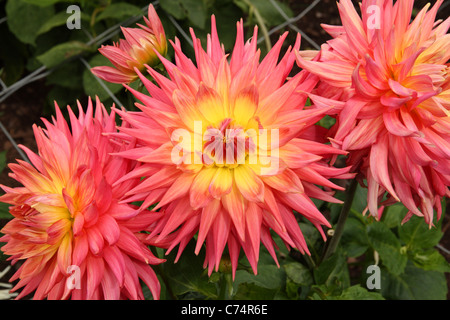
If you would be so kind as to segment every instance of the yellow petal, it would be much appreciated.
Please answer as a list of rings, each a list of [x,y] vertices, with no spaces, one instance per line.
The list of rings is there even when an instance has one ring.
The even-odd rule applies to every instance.
[[[255,174],[253,170],[244,165],[240,165],[234,169],[234,176],[236,184],[239,190],[245,198],[251,201],[260,202],[264,202],[264,184],[259,177]]]
[[[201,170],[198,173],[195,177],[190,189],[190,204],[193,209],[198,209],[203,207],[209,203],[213,199],[209,191],[209,187],[214,176],[217,170],[218,169],[213,167],[209,168],[206,167]]]
[[[249,121],[254,115],[257,109],[258,105],[258,93],[256,87],[253,85],[241,91],[236,97],[234,101],[233,112],[233,117],[237,123],[242,125],[242,126],[246,127]]]
[[[197,108],[193,98],[189,96],[183,92],[177,89],[173,93],[173,102],[176,109],[181,119],[187,128],[192,132],[194,132],[196,122],[201,122],[206,125],[204,118]]]
[[[66,274],[69,266],[71,265],[72,257],[72,237],[71,233],[67,233],[64,237],[61,242],[58,250],[57,259],[60,270],[63,274]]]
[[[216,126],[221,122],[227,117],[227,112],[225,107],[224,102],[220,95],[213,89],[208,87],[201,83],[197,95],[196,101],[196,105],[198,109],[207,121],[214,126]]]
[[[227,194],[231,191],[232,187],[233,179],[233,175],[230,168],[225,167],[219,167],[216,172],[213,178],[209,187],[209,191],[214,198],[219,199],[223,195]]]

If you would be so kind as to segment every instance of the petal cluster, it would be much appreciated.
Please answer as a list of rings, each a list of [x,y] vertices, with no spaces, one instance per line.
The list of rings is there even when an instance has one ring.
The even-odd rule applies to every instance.
[[[134,69],[137,68],[141,70],[145,69],[144,65],[154,66],[160,62],[156,52],[165,55],[167,51],[167,43],[165,33],[161,22],[152,4],[150,4],[148,10],[148,18],[144,16],[145,25],[138,24],[139,28],[128,28],[120,27],[126,39],[120,39],[119,42],[112,45],[103,46],[99,49],[100,53],[110,60],[114,67],[106,66],[95,67],[91,69],[94,74],[103,80],[114,83],[129,83],[135,81],[138,77]]]
[[[57,105],[56,116],[52,123],[44,119],[45,128],[33,126],[38,148],[38,154],[23,146],[32,164],[20,160],[15,164],[10,164],[11,176],[24,186],[13,188],[1,186],[6,193],[0,197],[0,201],[11,204],[10,213],[14,216],[1,231],[4,235],[0,240],[5,243],[1,249],[18,268],[11,281],[19,280],[12,291],[22,288],[18,299],[33,293],[33,299],[143,299],[140,280],[144,281],[150,289],[154,298],[158,298],[160,289],[159,281],[149,264],[161,263],[140,240],[142,236],[139,232],[151,224],[153,218],[139,212],[132,205],[122,202],[125,192],[136,185],[138,181],[131,179],[118,185],[115,181],[136,167],[135,163],[119,157],[113,157],[111,153],[123,151],[134,145],[111,139],[110,134],[116,132],[115,113],[109,114],[98,99],[95,111],[90,99],[86,113],[78,104],[79,114],[77,118],[69,106],[70,128]]]
[[[378,204],[387,190],[389,197],[385,204],[400,201],[409,209],[405,222],[413,215],[422,216],[431,227],[435,208],[440,218],[441,210],[441,198],[449,194],[450,176],[450,101],[449,78],[450,36],[447,32],[450,25],[450,19],[436,21],[436,14],[443,1],[439,0],[430,8],[429,3],[411,20],[414,1],[373,0],[361,1],[361,17],[349,0],[340,0],[338,6],[343,26],[322,26],[334,38],[323,45],[318,55],[309,60],[302,54],[296,55],[299,66],[320,77],[321,81],[311,97],[316,104],[335,105],[337,111],[336,124],[329,133],[334,145],[350,152],[348,162],[355,170],[359,170],[367,181],[368,191],[368,209],[372,215],[378,216]]]
[[[126,87],[143,103],[137,103],[138,112],[117,111],[130,126],[121,128],[118,137],[125,139],[136,139],[136,148],[119,153],[122,157],[138,161],[141,165],[118,181],[144,177],[142,183],[127,192],[127,201],[142,201],[142,210],[155,204],[152,210],[162,216],[149,228],[148,243],[167,248],[169,252],[179,244],[178,258],[189,241],[196,237],[196,253],[205,248],[205,265],[210,273],[218,268],[226,247],[235,272],[241,247],[256,274],[260,247],[262,242],[276,261],[275,246],[270,232],[276,232],[288,246],[309,254],[305,239],[295,218],[304,216],[323,233],[322,226],[331,226],[309,197],[336,202],[332,195],[332,189],[343,189],[331,182],[330,178],[350,178],[349,168],[335,168],[329,165],[329,159],[344,152],[324,143],[323,131],[313,125],[331,108],[304,108],[307,95],[317,83],[318,77],[302,72],[288,78],[295,62],[295,52],[300,47],[300,36],[280,59],[280,52],[287,33],[283,34],[267,55],[260,62],[260,52],[257,48],[257,27],[250,41],[244,42],[243,21],[238,22],[236,42],[231,54],[226,53],[219,41],[214,16],[211,17],[212,29],[204,49],[192,30],[196,64],[183,54],[178,38],[172,43],[175,54],[175,64],[159,56],[170,77],[164,77],[149,66],[148,71],[157,85],[138,73],[149,95]]]

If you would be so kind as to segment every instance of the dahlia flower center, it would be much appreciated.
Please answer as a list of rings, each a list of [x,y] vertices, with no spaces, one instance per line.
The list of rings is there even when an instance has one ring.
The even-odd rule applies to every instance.
[[[232,168],[236,167],[240,164],[244,164],[249,161],[250,154],[255,152],[256,146],[254,139],[256,138],[254,133],[246,130],[232,119],[230,118],[225,118],[216,129],[211,125],[209,125],[203,135],[202,159],[204,164],[209,165],[213,165],[219,167],[227,167]]]

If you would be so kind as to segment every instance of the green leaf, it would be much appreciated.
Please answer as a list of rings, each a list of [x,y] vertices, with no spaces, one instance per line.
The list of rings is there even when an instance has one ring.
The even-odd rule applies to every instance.
[[[110,97],[109,95],[100,84],[97,79],[87,67],[83,72],[83,85],[86,95],[93,97],[98,96],[102,102]],[[101,66],[113,66],[111,62],[107,58],[100,54],[96,54],[89,62],[90,67]],[[111,83],[98,79],[106,85],[109,89],[114,94],[120,91],[124,87],[119,84]]]
[[[414,266],[412,262],[408,262],[404,273],[399,275],[395,275],[384,269],[382,269],[381,276],[381,294],[387,299],[410,300],[445,300],[447,295],[447,284],[445,276],[443,272],[433,271],[428,271]]]
[[[407,260],[407,256],[401,252],[401,246],[400,242],[393,232],[384,224],[381,222],[375,222],[367,226],[367,231],[369,242],[372,248],[378,252],[381,260],[384,266],[389,269],[390,272],[397,275],[402,273],[406,265]]]
[[[189,21],[199,28],[204,29],[207,17],[207,11],[206,6],[205,6],[203,1],[197,0],[182,0],[181,2],[187,13],[187,18],[188,16]]]
[[[35,40],[38,34],[40,27],[54,15],[54,11],[53,7],[43,7],[28,3],[23,0],[9,0],[6,5],[6,13],[8,18],[7,22],[10,30],[19,40],[25,43],[35,45]]]
[[[295,283],[299,285],[304,286],[312,285],[314,281],[311,272],[307,267],[300,263],[294,262],[284,265],[284,267],[285,271],[288,278],[289,278]]]
[[[314,227],[309,221],[307,222],[301,222],[300,221],[299,226],[306,241],[309,248],[312,249],[315,243],[319,241],[323,241],[320,233],[316,227]]]
[[[440,252],[434,249],[430,249],[417,252],[409,252],[410,258],[414,265],[424,270],[428,270],[446,272],[450,272],[450,264],[440,253]]]
[[[13,216],[9,213],[9,209],[10,205],[6,203],[0,202],[0,219],[6,219],[8,220],[13,218]]]
[[[175,263],[176,252],[172,252],[167,256],[167,260],[162,267],[163,267],[165,275],[172,291],[176,296],[187,294],[192,292],[199,293],[205,297],[212,299],[217,299],[217,292],[216,285],[210,282],[207,274],[203,268],[204,256],[203,250],[199,255],[194,255],[195,241],[191,241],[184,250],[179,260]]]
[[[281,269],[274,265],[258,265],[258,274],[256,275],[253,274],[244,270],[237,270],[236,272],[235,281],[234,285],[238,285],[242,283],[251,283],[259,287],[269,289],[278,289],[283,285],[285,277],[285,273],[283,269]]]
[[[182,0],[159,0],[160,4],[163,10],[174,17],[175,19],[180,20],[184,19],[186,16],[186,12],[182,4]]]
[[[336,120],[337,119],[328,115],[325,115],[319,122],[318,124],[323,127],[329,129],[335,124]],[[309,102],[309,99],[308,100]]]
[[[359,213],[361,217],[363,212],[366,208],[367,206],[367,188],[362,187],[359,183],[356,189],[354,198],[352,204],[352,209],[358,213]]]
[[[430,227],[425,223],[424,219],[416,216],[412,216],[411,219],[400,227],[399,228],[399,236],[401,240],[405,243],[408,248],[429,248],[434,246],[438,244],[443,235],[439,227]]]
[[[83,90],[79,88],[75,89],[70,88],[60,85],[54,85],[47,94],[47,106],[48,108],[47,113],[54,113],[54,106],[55,100],[60,107],[69,105],[74,106],[80,98],[84,94]],[[72,81],[77,82],[76,78]]]
[[[367,234],[366,225],[358,219],[353,218],[349,217],[344,225],[344,229],[341,240],[342,247],[349,257],[358,257],[365,253],[369,247],[368,235]]]
[[[395,204],[385,208],[381,219],[384,224],[389,228],[392,228],[401,226],[401,223],[403,219],[408,212],[409,211],[404,205],[400,204]]]
[[[226,52],[230,52],[234,45],[236,38],[236,23],[242,16],[242,12],[232,1],[221,4],[216,0],[213,9],[210,11],[216,12],[220,12],[220,15],[216,15],[217,30],[221,41],[224,45]]]
[[[30,4],[35,5],[42,7],[47,7],[59,2],[76,2],[76,0],[22,0],[22,1]]]
[[[54,67],[66,60],[72,57],[80,55],[83,53],[89,52],[93,49],[87,45],[79,41],[70,41],[55,46],[46,52],[37,57],[38,60],[48,68]]]
[[[118,3],[114,3],[108,6],[96,17],[96,21],[100,21],[108,18],[121,19],[134,16],[144,15],[144,12],[137,6],[123,2]]]
[[[364,288],[359,285],[355,285],[345,289],[342,293],[342,294],[337,297],[336,296],[336,300],[385,300],[381,294],[377,292],[371,292]]]
[[[284,269],[278,267],[273,264],[273,260],[269,262],[266,258],[258,261],[258,274],[256,275],[251,271],[247,271],[243,269],[236,271],[235,279],[232,284],[232,295],[233,299],[257,300],[264,299],[274,299],[276,295],[281,293],[281,290],[284,286],[286,282],[286,274]],[[264,264],[269,263],[271,264]]]
[[[160,4],[164,11],[171,15],[178,20],[184,19],[187,17],[192,24],[197,27],[201,29],[205,29],[205,24],[208,16],[207,11],[207,7],[203,0],[161,0]]]
[[[239,284],[239,288],[235,295],[232,299],[239,300],[273,300],[278,292],[277,290],[264,288],[251,283]]]
[[[38,35],[45,33],[56,27],[58,27],[66,24],[67,20],[70,16],[66,11],[63,11],[56,14],[42,24],[40,28],[38,29],[37,34]],[[80,12],[80,17],[82,20],[89,21],[90,17],[86,13]]]
[[[313,285],[308,297],[308,300],[335,300],[334,296],[335,297],[339,296],[342,292],[344,290],[337,285],[336,284],[328,285],[320,284],[322,285]]]
[[[325,260],[321,262],[319,266],[313,271],[315,283],[320,285],[323,284],[329,286],[333,284],[337,284],[341,288],[347,288],[350,284],[350,277],[345,255],[343,254],[342,249],[338,249],[332,256]]]
[[[79,60],[75,60],[63,64],[59,66],[47,77],[47,84],[59,86],[72,89],[82,89],[82,76],[84,69],[84,67]],[[66,75],[72,75],[69,77]]]
[[[249,4],[257,9],[267,25],[268,26],[274,26],[282,23],[286,21],[282,14],[276,9],[270,1],[264,0],[234,0],[235,4],[242,8],[244,8]],[[289,6],[279,1],[275,1],[280,8],[289,18],[293,17],[293,13]]]
[[[0,25],[0,31],[2,44],[0,47],[0,59],[1,63],[0,72],[0,76],[3,81],[7,86],[11,85],[20,79],[24,69],[26,61],[28,58],[28,51],[27,45],[21,42],[15,37],[13,33],[9,31],[6,23]]]
[[[286,299],[299,300],[299,292],[301,289],[301,288],[298,284],[294,283],[291,279],[287,278],[286,280],[285,289]]]

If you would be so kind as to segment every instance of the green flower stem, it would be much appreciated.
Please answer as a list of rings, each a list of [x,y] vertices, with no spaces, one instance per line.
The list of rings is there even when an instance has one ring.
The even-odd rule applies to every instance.
[[[340,213],[335,229],[334,233],[323,255],[322,260],[323,261],[330,257],[336,250],[343,232],[344,226],[350,212],[358,183],[356,179],[352,179],[350,185],[346,189],[346,198]]]
[[[306,261],[308,265],[311,270],[315,268],[316,268],[316,264],[310,255],[306,254],[304,256]]]
[[[220,287],[220,291],[218,296],[218,300],[229,300],[232,295],[233,287],[232,289],[233,283],[232,277],[231,273],[221,273],[220,278],[220,283],[219,281]]]

